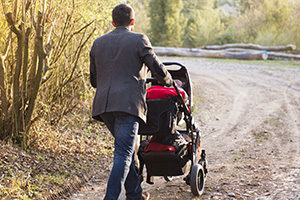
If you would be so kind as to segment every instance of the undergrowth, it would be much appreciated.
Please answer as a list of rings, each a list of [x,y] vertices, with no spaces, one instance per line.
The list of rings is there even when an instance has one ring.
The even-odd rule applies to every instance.
[[[31,143],[30,148],[25,151],[4,142],[0,142],[0,199],[6,200],[11,199],[19,199],[23,200],[34,199],[45,199],[66,184],[71,183],[74,178],[81,177],[86,173],[99,167],[99,164],[112,155],[113,148],[113,141],[111,135],[107,130],[104,125],[91,119],[90,113],[88,108],[90,105],[83,103],[79,103],[76,109],[63,118],[55,127],[50,125],[50,123],[42,119],[33,125],[31,133]]]

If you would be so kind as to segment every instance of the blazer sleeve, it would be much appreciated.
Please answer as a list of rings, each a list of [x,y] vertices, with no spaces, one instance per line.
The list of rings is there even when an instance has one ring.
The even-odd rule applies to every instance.
[[[90,52],[90,82],[92,86],[92,87],[96,88],[97,86],[97,80],[95,61],[93,51],[93,46]]]
[[[162,63],[157,57],[155,53],[147,36],[143,34],[142,35],[142,36],[138,42],[138,52],[139,56],[144,64],[149,68],[153,76],[162,84],[168,86],[172,86],[173,82],[172,78],[170,74]]]

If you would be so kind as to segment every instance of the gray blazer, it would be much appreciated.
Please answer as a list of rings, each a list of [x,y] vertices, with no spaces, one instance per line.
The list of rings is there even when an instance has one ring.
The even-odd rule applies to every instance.
[[[114,112],[116,111],[125,112],[140,118],[145,122],[147,109],[146,102],[146,93],[145,82],[147,71],[146,65],[150,70],[156,79],[163,84],[169,86],[172,84],[172,79],[170,75],[163,65],[156,56],[146,35],[132,32],[125,27],[118,27],[111,32],[96,39],[94,42],[90,52],[90,80],[93,87],[96,88],[96,92],[93,103],[92,117],[97,120],[102,120],[100,115],[106,112]]]

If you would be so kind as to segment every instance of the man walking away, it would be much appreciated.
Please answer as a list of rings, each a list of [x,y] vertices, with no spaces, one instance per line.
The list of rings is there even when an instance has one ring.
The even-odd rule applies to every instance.
[[[133,200],[149,199],[149,193],[143,193],[134,160],[135,143],[138,132],[139,124],[146,122],[146,106],[145,97],[146,93],[145,82],[147,70],[146,65],[160,83],[167,86],[171,86],[173,81],[170,75],[163,65],[156,56],[146,35],[132,32],[134,21],[134,11],[128,4],[119,4],[112,11],[113,24],[116,28],[111,32],[100,37],[95,40],[90,52],[90,79],[92,86],[96,88],[96,92],[93,103],[92,117],[97,120],[104,121],[104,122],[114,137],[114,152],[113,165],[109,178],[106,191],[105,200],[118,200],[122,199],[121,189],[124,185],[126,192],[126,199]]]

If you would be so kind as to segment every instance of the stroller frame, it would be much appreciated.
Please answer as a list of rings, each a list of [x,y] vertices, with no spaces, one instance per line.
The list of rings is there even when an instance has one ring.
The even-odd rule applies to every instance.
[[[189,109],[180,93],[178,88],[174,82],[173,86],[175,89],[177,94],[176,98],[178,101],[179,109],[184,115],[184,119],[186,126],[186,130],[176,130],[181,134],[183,133],[187,135],[191,138],[191,151],[189,159],[190,165],[186,164],[188,174],[184,179],[186,183],[191,186],[192,193],[196,196],[200,196],[203,192],[206,179],[208,171],[207,168],[206,154],[204,149],[201,146],[201,133],[196,124],[192,115],[193,106],[192,101],[192,88],[189,74],[185,66],[179,63],[175,62],[164,62],[163,64],[167,66],[174,65],[181,67],[179,70],[168,70],[171,75],[173,79],[180,79],[184,78],[186,83],[184,90],[186,91],[190,98],[190,111]],[[139,156],[140,166],[139,171],[139,175],[141,179],[141,183],[143,180],[143,170],[145,164],[147,168],[147,165]],[[150,184],[154,184],[152,175],[151,177],[147,172],[147,178],[146,182]],[[158,84],[155,78],[147,78],[146,83]],[[163,174],[164,179],[167,181],[171,181],[170,175],[166,174]],[[138,133],[140,134],[141,142],[146,140],[143,140],[143,133]],[[151,135],[150,133],[145,135]]]

